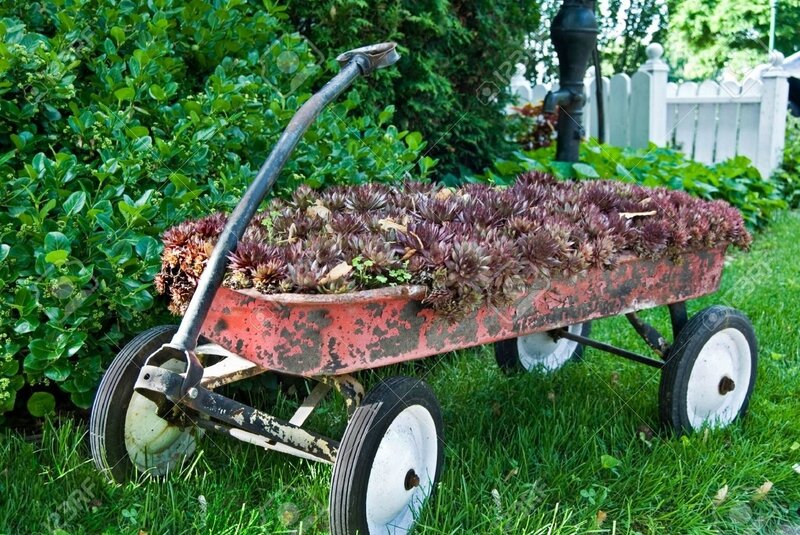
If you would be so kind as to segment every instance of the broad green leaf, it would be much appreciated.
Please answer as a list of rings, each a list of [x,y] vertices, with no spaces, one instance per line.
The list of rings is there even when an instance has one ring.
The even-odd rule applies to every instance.
[[[69,239],[61,232],[50,232],[45,236],[44,245],[45,253],[60,250],[66,251],[67,253],[71,252],[71,244]]]
[[[138,241],[135,247],[135,249],[140,258],[145,259],[149,259],[156,258],[160,253],[160,246],[158,241],[151,237],[145,236]]]
[[[35,317],[30,317],[28,318],[22,318],[17,321],[14,327],[14,332],[20,334],[24,334],[32,332],[40,325],[39,319]]]
[[[422,140],[422,133],[415,131],[406,135],[405,140],[406,144],[411,151],[421,148]]]
[[[135,90],[130,87],[125,87],[115,90],[114,94],[119,101],[132,100],[135,96]]]
[[[45,377],[57,382],[63,382],[71,375],[71,366],[66,362],[62,361],[58,361],[49,366],[44,372]]]
[[[45,261],[46,261],[55,265],[60,265],[64,263],[69,257],[69,252],[60,248],[59,250],[52,251],[46,254]]]
[[[599,175],[593,166],[583,163],[574,163],[573,168],[576,172],[579,177],[584,178],[599,178]]]
[[[34,392],[28,400],[27,404],[27,408],[30,414],[35,417],[42,417],[54,412],[55,408],[55,399],[52,394],[45,392]]]
[[[125,39],[125,33],[123,29],[117,26],[111,28],[110,32],[109,32],[116,42],[118,47]]]
[[[604,454],[601,457],[601,463],[603,468],[609,469],[613,469],[621,465],[621,461],[610,455]]]
[[[65,214],[68,216],[76,215],[82,210],[85,205],[87,198],[86,193],[82,191],[76,191],[69,196],[65,201],[62,208]]]
[[[151,97],[158,101],[166,99],[166,95],[163,89],[157,84],[152,84],[149,88],[148,92]]]
[[[29,343],[28,347],[33,361],[39,363],[47,363],[55,361],[61,357],[64,348],[59,349],[56,345],[44,339],[34,339]]]

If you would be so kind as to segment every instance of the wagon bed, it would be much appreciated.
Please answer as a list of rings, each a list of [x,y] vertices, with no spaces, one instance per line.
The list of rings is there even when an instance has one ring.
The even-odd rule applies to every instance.
[[[336,375],[383,366],[597,319],[684,301],[714,292],[719,285],[724,259],[724,248],[686,253],[675,260],[649,260],[627,255],[612,269],[593,268],[572,278],[552,278],[540,281],[519,296],[512,305],[505,307],[485,305],[457,320],[439,315],[421,303],[427,293],[425,286],[403,286],[332,295],[276,294],[264,295],[252,290],[219,289],[202,328],[202,334],[228,350],[268,370],[303,376]]]

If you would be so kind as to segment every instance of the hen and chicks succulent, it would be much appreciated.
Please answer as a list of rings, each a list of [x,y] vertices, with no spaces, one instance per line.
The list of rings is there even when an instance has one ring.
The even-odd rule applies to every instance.
[[[429,287],[425,303],[444,314],[455,318],[484,304],[505,305],[537,279],[552,277],[574,277],[591,268],[612,269],[623,255],[678,261],[684,253],[732,244],[743,249],[752,241],[737,210],[723,201],[705,201],[681,192],[610,181],[564,182],[534,171],[520,176],[514,185],[503,189],[475,183],[459,189],[447,189],[425,182],[407,182],[394,187],[376,184],[333,188],[318,192],[306,187],[299,188],[289,200],[274,199],[252,222],[235,252],[231,254],[224,285],[235,289],[252,288],[261,293],[336,293],[375,288],[395,279],[400,269],[408,274],[403,280]],[[186,307],[227,216],[216,214],[194,221],[184,222],[168,230],[163,237],[162,269],[156,278],[157,291],[170,297],[170,309],[179,315]],[[355,260],[362,269],[357,277],[351,268]]]

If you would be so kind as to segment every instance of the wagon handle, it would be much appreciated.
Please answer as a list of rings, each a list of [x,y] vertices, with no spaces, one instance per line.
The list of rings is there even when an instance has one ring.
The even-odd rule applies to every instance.
[[[223,280],[229,254],[234,251],[262,201],[275,183],[279,174],[299,140],[324,107],[335,99],[360,75],[366,76],[375,70],[392,65],[400,58],[393,41],[354,49],[338,56],[337,60],[342,66],[341,70],[316,93],[309,98],[294,115],[256,176],[231,214],[212,252],[191,300],[183,316],[178,330],[170,342],[154,353],[150,358],[171,358],[183,356],[187,361],[186,376],[183,383],[182,395],[186,395],[190,389],[198,384],[202,378],[203,368],[194,352],[203,322],[206,318],[214,297]]]

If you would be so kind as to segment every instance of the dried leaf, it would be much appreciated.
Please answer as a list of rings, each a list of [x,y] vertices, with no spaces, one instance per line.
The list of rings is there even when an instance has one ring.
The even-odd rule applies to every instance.
[[[767,480],[757,489],[752,498],[753,501],[759,501],[764,499],[771,490],[774,484],[771,481]]]
[[[598,526],[601,526],[607,518],[607,516],[608,516],[606,512],[602,510],[598,510],[596,517],[596,521]]]
[[[417,250],[412,248],[406,248],[403,256],[400,261],[405,261],[410,259],[413,255],[417,253]]]
[[[656,215],[657,211],[655,210],[644,212],[621,212],[619,215],[629,220],[635,217],[640,217],[651,216]]]
[[[315,204],[308,207],[306,211],[306,215],[310,217],[318,217],[325,220],[329,219],[331,213],[329,209],[322,204],[323,201],[317,200]]]
[[[382,230],[386,230],[393,229],[403,233],[409,232],[406,226],[396,222],[390,218],[385,218],[378,221]]]
[[[321,279],[320,278],[319,284],[322,285],[338,280],[344,277],[352,271],[353,267],[346,262],[342,262],[333,268]]]
[[[509,471],[507,475],[504,478],[504,482],[508,482],[511,478],[517,475],[518,475],[519,471],[517,468],[513,468],[513,469]]]
[[[792,467],[795,472],[799,474],[800,474],[800,463],[797,463],[792,466]]]
[[[421,239],[420,238],[417,234],[413,232],[409,232],[409,234],[415,238],[419,245],[418,250],[423,250],[424,248],[424,244],[423,244]]]
[[[452,196],[454,191],[450,188],[442,188],[435,194],[435,198],[438,200],[445,200]]]
[[[720,506],[724,502],[727,497],[729,488],[727,484],[718,490],[716,494],[712,500],[715,506]]]
[[[502,413],[502,405],[498,402],[494,402],[492,406],[492,411],[495,417],[500,417]]]

